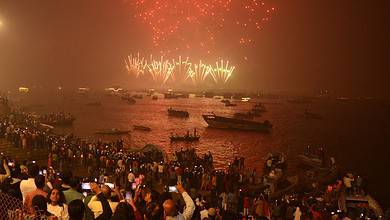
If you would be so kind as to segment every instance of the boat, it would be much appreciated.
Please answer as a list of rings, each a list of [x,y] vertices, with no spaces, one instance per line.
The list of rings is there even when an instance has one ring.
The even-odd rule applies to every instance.
[[[234,113],[234,116],[233,117],[237,119],[251,120],[255,117],[254,116],[251,112],[247,112],[245,113]]]
[[[238,105],[230,102],[229,103],[225,103],[225,106],[228,107],[236,106]]]
[[[318,183],[320,185],[327,185],[333,183],[337,180],[338,172],[339,174],[339,169],[336,165],[332,167],[328,168],[319,168],[321,169],[316,168],[312,168],[309,170],[305,171],[305,175],[301,175],[302,179],[301,184],[307,186],[307,188],[310,188],[310,185],[314,182]]]
[[[135,104],[136,102],[135,98],[129,96],[129,94],[128,94],[121,96],[121,99],[128,102],[128,104]]]
[[[226,105],[224,106],[237,106],[237,104],[234,104],[230,102],[232,101],[225,99],[224,99],[220,101]]]
[[[87,103],[86,105],[91,106],[100,106],[103,104],[100,102],[89,102],[91,103]]]
[[[313,155],[309,155],[299,154],[298,157],[300,163],[311,167],[318,167],[322,166],[322,160],[318,157]]]
[[[54,127],[50,125],[42,123],[40,123],[40,126],[46,129],[52,130],[53,128],[54,130]]]
[[[143,97],[143,95],[141,94],[135,94],[131,97],[137,99],[142,99]]]
[[[256,115],[256,116],[260,116],[262,114],[260,113],[266,112],[266,110],[265,106],[261,103],[257,103],[252,109],[252,113]]]
[[[342,192],[338,200],[338,206],[339,210],[341,210],[345,212],[353,212],[360,213],[360,219],[364,219],[362,218],[369,213],[370,217],[374,216],[375,218],[373,219],[382,219],[380,218],[384,216],[384,213],[381,207],[377,201],[370,195],[369,194],[365,195],[348,195],[344,192]],[[366,219],[371,219],[369,218],[363,218]]]
[[[312,113],[306,110],[305,110],[304,114],[305,118],[310,119],[322,119],[322,116],[318,114]]]
[[[74,116],[70,116],[68,117],[56,119],[44,120],[41,121],[41,123],[53,126],[71,126],[76,119],[76,118],[72,117]]]
[[[167,92],[169,93],[164,93],[164,98],[167,99],[175,99],[179,98],[177,95],[171,92]]]
[[[189,113],[187,111],[179,110],[175,110],[171,108],[169,108],[168,111],[168,115],[171,116],[176,117],[187,118],[189,117]]]
[[[178,141],[183,141],[190,142],[199,141],[200,137],[201,136],[195,136],[191,135],[187,136],[188,135],[182,136],[178,136],[172,135],[170,138],[171,142]]]
[[[294,175],[289,177],[283,178],[276,181],[272,181],[268,182],[265,185],[264,183],[257,185],[253,185],[249,186],[248,190],[251,191],[260,193],[264,193],[268,191],[270,200],[271,199],[277,199],[285,195],[289,192],[293,190],[297,187],[299,182],[299,178],[298,175]]]
[[[131,105],[136,103],[136,100],[134,98],[130,97],[127,99],[128,104],[130,104]]]
[[[51,125],[60,126],[69,126],[73,124],[73,122],[77,119],[75,118],[72,116],[72,117],[59,120],[57,120]]]
[[[127,130],[121,130],[114,128],[113,129],[105,130],[96,131],[95,134],[100,134],[115,135],[120,135],[127,134],[131,131]]]
[[[187,134],[183,136],[180,136],[171,134],[170,138],[171,142],[178,141],[183,141],[190,142],[199,141],[200,137],[197,133],[197,131],[198,130],[194,129],[193,134],[190,134],[188,130],[187,133]]]
[[[267,132],[272,128],[272,124],[267,120],[263,122],[259,122],[246,120],[227,117],[218,116],[214,114],[204,114],[202,116],[209,126],[209,127],[223,129],[235,129],[239,130],[252,131]]]
[[[287,100],[288,103],[295,104],[307,104],[312,103],[312,100],[310,98],[304,97],[299,97],[295,98],[292,98]]]
[[[274,153],[270,153],[268,154],[266,159],[265,160],[264,168],[264,172],[267,176],[271,170],[277,169],[281,169],[279,170],[284,173],[287,167],[287,157],[284,153],[278,152]]]
[[[289,177],[288,177],[282,180],[279,180],[276,184],[276,186],[273,192],[271,192],[270,197],[270,199],[275,199],[279,198],[283,196],[287,193],[291,191],[298,186],[299,179],[298,175],[293,176]]]
[[[149,131],[151,131],[151,128],[144,126],[136,125],[132,126],[134,127],[134,130]]]
[[[298,160],[301,165],[304,165],[309,167],[320,168],[326,168],[328,164],[326,162],[325,155],[323,148],[319,148],[318,151],[314,152],[313,151],[310,146],[306,146],[308,147],[305,150],[305,152],[298,155]],[[331,165],[332,165],[332,163],[328,163]]]

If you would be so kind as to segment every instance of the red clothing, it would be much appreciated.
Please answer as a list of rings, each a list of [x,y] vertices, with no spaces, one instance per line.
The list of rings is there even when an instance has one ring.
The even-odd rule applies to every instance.
[[[310,210],[312,214],[313,218],[313,220],[318,220],[323,219],[321,217],[321,213],[317,211],[315,211],[312,207]]]
[[[249,197],[245,197],[243,203],[243,207],[245,208],[249,208],[250,206],[250,201]]]
[[[263,208],[264,216],[268,218],[269,220],[271,216],[270,208],[269,205],[267,201],[264,201],[263,206]]]
[[[49,154],[48,161],[48,167],[52,167],[52,162],[53,158],[52,160],[52,156],[53,155]]]
[[[47,193],[40,189],[37,189],[33,191],[28,193],[27,194],[25,198],[24,206],[26,207],[29,212],[29,213],[33,213],[32,200],[35,196],[40,195],[44,196],[45,198],[47,197]]]

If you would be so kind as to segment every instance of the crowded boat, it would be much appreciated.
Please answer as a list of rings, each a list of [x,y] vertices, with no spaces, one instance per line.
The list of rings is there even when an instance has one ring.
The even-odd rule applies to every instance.
[[[192,134],[190,134],[190,130],[189,132],[188,130],[186,134],[182,136],[175,134],[171,134],[170,138],[171,142],[180,141],[190,142],[199,141],[200,137],[197,133],[197,131],[195,128]]]

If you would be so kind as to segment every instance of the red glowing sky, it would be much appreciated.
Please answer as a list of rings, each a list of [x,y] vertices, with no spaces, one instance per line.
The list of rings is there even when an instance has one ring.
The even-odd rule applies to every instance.
[[[359,94],[390,94],[388,85],[390,68],[388,64],[390,36],[389,0],[370,1],[340,0],[320,1],[298,0],[291,1],[271,0],[264,1],[265,6],[253,4],[256,1],[236,1],[176,0],[177,4],[168,5],[169,10],[156,10],[155,1],[144,0],[145,4],[132,5],[142,0],[113,1],[109,0],[41,0],[39,2],[28,0],[0,1],[0,19],[3,24],[0,30],[0,88],[13,86],[41,84],[45,85],[98,85],[103,86],[114,83],[125,82],[130,85],[123,59],[127,54],[140,52],[144,56],[170,50],[173,56],[182,55],[212,63],[219,57],[227,59],[236,67],[235,75],[231,78],[232,87],[277,90],[312,91],[325,88],[335,92]],[[168,25],[178,21],[182,22],[177,27]],[[260,21],[260,31],[255,23]],[[146,21],[142,13],[148,13]],[[251,5],[249,9],[245,7],[245,3]],[[161,0],[161,7],[167,5]],[[206,7],[206,2],[212,6]],[[262,19],[268,17],[268,22]],[[167,18],[158,23],[161,18]]]

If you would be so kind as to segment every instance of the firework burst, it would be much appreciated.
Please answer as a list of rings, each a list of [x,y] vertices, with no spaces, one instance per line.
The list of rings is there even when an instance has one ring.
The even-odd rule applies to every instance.
[[[217,85],[226,84],[226,83],[230,78],[235,68],[234,66],[229,66],[229,61],[224,62],[222,59],[220,62],[216,62],[216,64],[214,68],[211,67],[210,70],[210,74]]]
[[[200,59],[199,64],[194,64],[192,68],[190,69],[189,73],[189,77],[191,78],[194,85],[199,85],[204,82],[205,82],[209,75],[212,69],[210,65],[203,64],[201,60]]]
[[[132,15],[136,22],[141,23],[151,31],[151,39],[155,48],[164,53],[168,54],[175,52],[195,51],[209,54],[214,53],[219,49],[236,45],[236,48],[247,48],[247,46],[252,46],[265,23],[269,22],[275,13],[275,7],[272,6],[273,0],[170,0],[132,0],[128,2]]]
[[[147,65],[149,72],[151,75],[154,81],[158,83],[161,83],[161,85],[164,85],[171,76],[175,67],[176,66],[167,60],[164,60],[163,56],[162,55],[159,61],[155,60],[154,61],[151,55],[150,59],[150,63]]]
[[[126,68],[130,74],[134,74],[136,78],[139,78],[141,74],[142,75],[143,75],[147,66],[147,63],[145,59],[140,57],[138,52],[137,56],[132,56],[134,55],[127,56],[127,59],[125,59],[126,67]]]
[[[175,66],[175,68],[171,78],[173,82],[182,82],[186,81],[189,77],[189,73],[191,68],[192,63],[189,61],[189,57],[185,58],[187,59],[182,59],[182,56],[178,56],[180,57],[176,60],[174,58],[172,62]]]
[[[191,80],[194,86],[201,86],[205,85],[205,82],[209,80],[213,81],[216,85],[223,85],[227,83],[235,70],[235,66],[230,66],[228,61],[221,60],[215,64],[215,66],[207,64],[201,60],[197,63],[191,63],[189,57],[183,60],[181,56],[176,59],[171,59],[173,60],[166,59],[161,55],[159,59],[155,59],[151,54],[148,60],[138,55],[136,56],[129,55],[126,61],[126,68],[131,73],[141,73],[141,71],[144,76],[147,72],[153,81],[161,85],[165,85],[168,81],[174,84],[186,84],[187,80]],[[140,79],[139,74],[136,76]]]

